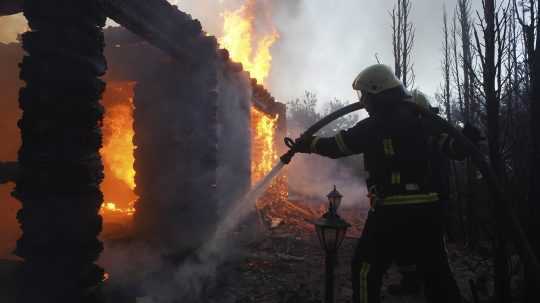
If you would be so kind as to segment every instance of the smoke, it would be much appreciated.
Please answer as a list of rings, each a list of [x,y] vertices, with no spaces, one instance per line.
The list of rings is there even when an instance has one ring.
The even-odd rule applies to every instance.
[[[198,253],[190,256],[180,264],[172,257],[165,255],[160,251],[139,242],[123,245],[107,244],[100,262],[107,270],[110,275],[109,289],[117,292],[121,291],[121,296],[135,297],[144,302],[168,303],[177,302],[205,302],[209,294],[204,290],[212,290],[216,285],[219,265],[223,263],[224,259],[223,253],[213,250],[202,250]]]
[[[270,3],[272,3],[274,14],[274,16],[279,17],[285,16],[289,18],[294,18],[298,17],[301,11],[302,7],[304,3],[304,0],[274,0]]]
[[[229,262],[239,255],[238,244],[241,239],[231,238],[231,234],[255,207],[255,202],[266,190],[274,177],[278,175],[284,164],[278,163],[271,172],[241,199],[233,203],[224,213],[212,238],[195,253],[187,256],[180,256],[182,263],[178,264],[175,259],[179,256],[167,256],[160,251],[140,243],[130,243],[126,245],[108,245],[103,253],[101,262],[114,278],[111,282],[114,288],[137,294],[145,302],[171,303],[176,302],[208,302],[208,296],[213,294],[212,290],[219,284],[220,268],[224,263]]]
[[[343,196],[342,205],[346,207],[358,207],[365,208],[369,207],[369,201],[367,197],[367,191],[365,183],[365,173],[363,165],[363,158],[359,155],[350,156],[346,158],[336,159],[332,159],[313,154],[297,154],[288,166],[287,174],[288,178],[290,197],[294,199],[313,201],[319,202],[327,200],[326,196],[332,189],[334,184]],[[295,137],[305,130],[293,129],[289,129],[289,135]]]

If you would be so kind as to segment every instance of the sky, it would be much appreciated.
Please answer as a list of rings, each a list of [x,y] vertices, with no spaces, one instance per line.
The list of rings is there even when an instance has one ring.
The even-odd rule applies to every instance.
[[[272,49],[273,60],[271,73],[266,83],[272,93],[278,100],[283,102],[302,96],[306,90],[316,93],[322,103],[337,98],[343,100],[355,101],[357,97],[351,86],[353,80],[362,69],[377,62],[375,58],[376,53],[381,62],[393,66],[390,11],[397,0],[341,0],[337,1],[317,0],[266,0],[272,5],[274,22],[280,34],[280,38]],[[412,0],[412,10],[410,18],[416,29],[413,53],[413,61],[416,78],[416,87],[424,91],[431,97],[439,89],[441,80],[442,38],[442,23],[443,7],[445,5],[450,16],[456,6],[457,0]],[[212,33],[219,32],[219,28],[214,27],[215,20],[219,20],[218,6],[230,8],[238,7],[242,1],[236,0],[179,0],[178,6],[200,19],[207,30]],[[472,0],[473,10],[481,8],[481,0]]]
[[[384,64],[393,65],[391,38],[391,20],[389,12],[397,0],[341,0],[337,1],[317,0],[256,0],[265,3],[272,12],[272,19],[281,36],[272,49],[273,60],[270,75],[265,84],[278,101],[285,102],[302,96],[305,91],[315,92],[322,104],[336,98],[355,102],[356,96],[351,87],[352,81],[363,68],[376,63],[375,54]],[[413,61],[416,78],[416,86],[431,97],[439,89],[441,80],[442,22],[442,10],[445,5],[451,16],[458,0],[412,0],[412,10],[410,18],[416,29],[413,53]],[[200,19],[206,31],[211,34],[220,35],[223,20],[221,12],[238,8],[245,0],[169,0],[194,17]],[[24,19],[21,15],[9,18],[0,18],[0,41],[14,40],[17,33],[24,30]],[[481,7],[481,0],[472,0],[473,10]]]

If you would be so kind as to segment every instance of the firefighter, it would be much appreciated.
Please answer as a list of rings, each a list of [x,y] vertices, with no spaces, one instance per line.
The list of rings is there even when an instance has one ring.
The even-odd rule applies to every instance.
[[[419,274],[424,278],[426,299],[430,302],[461,302],[461,297],[449,266],[443,240],[443,213],[431,168],[434,153],[443,153],[449,157],[463,159],[463,153],[450,137],[444,134],[406,103],[411,101],[411,97],[389,67],[378,63],[363,70],[353,82],[353,89],[357,91],[361,103],[370,115],[350,129],[340,131],[336,136],[327,138],[311,136],[302,136],[295,141],[294,150],[303,153],[313,153],[332,158],[337,158],[362,153],[369,177],[366,181],[373,203],[360,238],[356,246],[352,263],[353,303],[380,302],[380,291],[383,275],[392,261],[400,258],[416,265]]]

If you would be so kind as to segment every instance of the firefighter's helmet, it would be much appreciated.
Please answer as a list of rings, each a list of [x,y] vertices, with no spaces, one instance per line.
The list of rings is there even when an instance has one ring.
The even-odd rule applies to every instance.
[[[386,90],[397,87],[402,85],[401,81],[397,78],[391,68],[385,65],[381,64],[375,64],[364,69],[355,79],[352,86],[354,90],[362,92],[362,93],[377,94]]]
[[[437,107],[433,107],[430,102],[429,100],[424,93],[417,89],[414,89],[411,94],[411,101],[420,106],[430,111],[435,114],[439,114],[439,108]]]
[[[416,89],[415,88],[412,92],[412,101],[416,104],[424,108],[429,110],[431,109],[431,105],[429,101],[425,95],[420,90]]]

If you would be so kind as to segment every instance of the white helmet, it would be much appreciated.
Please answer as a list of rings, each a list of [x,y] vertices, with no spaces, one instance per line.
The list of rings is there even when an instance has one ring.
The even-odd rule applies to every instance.
[[[425,95],[424,94],[424,93],[417,89],[414,89],[412,92],[412,97],[411,101],[416,104],[424,108],[429,110],[431,109],[431,105],[429,101]]]
[[[385,65],[381,64],[375,64],[364,69],[355,79],[352,86],[354,90],[360,91],[364,93],[377,94],[383,91],[402,85],[401,81],[397,78],[391,68]]]
[[[439,112],[439,108],[437,107],[433,107],[430,102],[426,95],[418,89],[414,89],[412,92],[410,101],[432,112],[433,113],[438,114]]]

